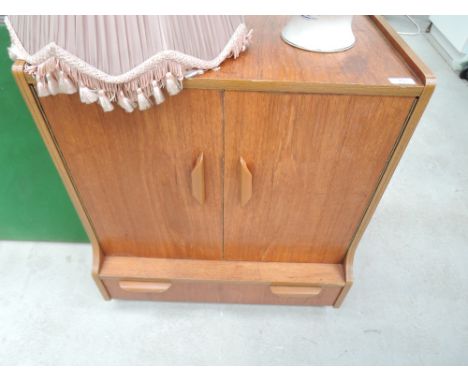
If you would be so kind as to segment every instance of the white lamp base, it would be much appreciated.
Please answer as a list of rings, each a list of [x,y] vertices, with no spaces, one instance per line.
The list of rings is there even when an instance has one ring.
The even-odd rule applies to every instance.
[[[355,42],[355,37],[352,30],[352,16],[293,16],[285,27],[283,28],[281,36],[284,41],[291,45],[308,51],[319,52],[340,52],[352,48]]]

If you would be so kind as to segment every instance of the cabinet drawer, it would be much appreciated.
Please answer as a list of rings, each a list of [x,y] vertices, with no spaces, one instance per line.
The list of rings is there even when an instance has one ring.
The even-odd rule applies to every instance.
[[[138,300],[171,301],[214,302],[260,304],[307,305],[333,305],[342,288],[340,286],[320,285],[273,285],[266,283],[238,282],[205,281],[185,280],[158,280],[107,278],[102,278],[104,283],[112,298]]]

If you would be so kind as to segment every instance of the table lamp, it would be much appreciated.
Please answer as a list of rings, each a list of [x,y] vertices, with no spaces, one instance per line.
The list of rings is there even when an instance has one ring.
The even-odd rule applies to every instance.
[[[309,51],[316,52],[340,52],[352,48],[355,42],[355,37],[352,30],[352,16],[322,16],[303,15],[292,17],[282,31],[281,38],[290,45]]]

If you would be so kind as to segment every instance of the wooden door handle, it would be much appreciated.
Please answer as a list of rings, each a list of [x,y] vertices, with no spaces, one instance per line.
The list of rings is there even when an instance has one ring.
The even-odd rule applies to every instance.
[[[270,286],[271,292],[279,296],[300,297],[316,296],[320,294],[322,290],[322,287],[306,286],[281,286]]]
[[[147,293],[161,293],[166,291],[173,285],[169,282],[157,282],[135,281],[125,281],[123,280],[119,282],[119,287],[123,290],[128,292]]]
[[[245,160],[240,156],[240,196],[241,206],[246,205],[252,196],[252,175],[246,164]]]
[[[204,156],[203,151],[199,156],[191,173],[192,193],[193,197],[201,204],[203,205],[205,201],[205,185],[204,162]]]

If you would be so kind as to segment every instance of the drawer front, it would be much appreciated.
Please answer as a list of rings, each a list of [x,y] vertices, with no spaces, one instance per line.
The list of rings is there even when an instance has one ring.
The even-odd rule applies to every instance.
[[[268,304],[291,305],[333,305],[342,287],[337,286],[303,285],[272,285],[265,283],[233,282],[180,280],[146,280],[109,278],[102,279],[112,298],[120,299],[139,300],[172,301],[227,303]]]

